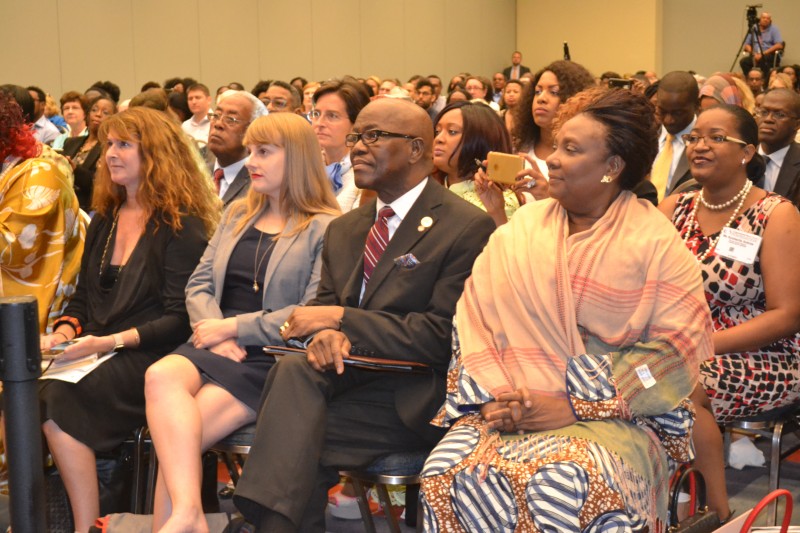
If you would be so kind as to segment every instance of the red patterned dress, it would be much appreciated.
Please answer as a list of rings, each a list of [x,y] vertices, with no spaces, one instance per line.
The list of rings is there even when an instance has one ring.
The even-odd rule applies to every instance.
[[[721,423],[753,416],[800,400],[800,334],[795,334],[753,351],[718,355],[702,363],[700,379],[710,398],[715,419]],[[759,255],[751,265],[719,256],[713,249],[701,264],[704,287],[715,331],[731,328],[765,312],[767,305]],[[697,225],[687,226],[687,221],[697,199],[697,192],[690,192],[680,196],[673,215],[673,222],[683,239],[690,230],[686,244],[697,257],[701,257],[717,234],[705,236]],[[763,234],[773,210],[782,202],[789,202],[784,197],[770,193],[745,210],[731,226],[741,231],[759,236]]]

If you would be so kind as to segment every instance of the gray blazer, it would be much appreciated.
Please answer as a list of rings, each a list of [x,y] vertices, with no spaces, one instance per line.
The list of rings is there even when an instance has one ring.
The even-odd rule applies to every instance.
[[[243,346],[284,344],[278,330],[294,308],[304,304],[315,296],[320,279],[323,238],[328,225],[334,217],[330,215],[315,215],[305,230],[290,237],[278,239],[272,252],[263,281],[263,311],[237,315],[238,343]],[[221,298],[230,255],[246,229],[253,225],[258,216],[254,217],[241,232],[235,234],[234,229],[239,216],[229,220],[227,209],[216,231],[186,287],[186,305],[192,325],[203,319],[224,317],[219,306]],[[290,231],[293,224],[289,222],[286,229]]]

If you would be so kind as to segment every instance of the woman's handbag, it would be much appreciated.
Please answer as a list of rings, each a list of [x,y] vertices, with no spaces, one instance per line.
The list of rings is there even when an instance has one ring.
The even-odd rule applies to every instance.
[[[771,502],[781,497],[785,498],[786,502],[782,524],[780,528],[780,533],[786,533],[791,522],[793,507],[793,502],[791,493],[784,489],[776,489],[763,498],[750,513],[741,529],[741,533],[748,533],[752,527],[757,517],[766,506]]]
[[[691,466],[684,466],[676,472],[671,490],[669,510],[669,533],[711,533],[720,526],[720,521],[716,512],[710,511],[707,506],[705,481],[701,473]],[[678,521],[678,506],[681,489],[686,486],[691,494],[689,515],[685,519]]]

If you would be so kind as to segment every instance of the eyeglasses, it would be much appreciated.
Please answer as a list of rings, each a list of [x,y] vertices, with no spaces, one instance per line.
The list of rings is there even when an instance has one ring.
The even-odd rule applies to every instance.
[[[325,120],[330,123],[338,122],[342,120],[342,116],[338,113],[331,111],[326,111],[322,112],[313,108],[309,113],[309,118],[313,121],[318,121]]]
[[[353,147],[360,140],[367,145],[375,143],[381,137],[390,137],[401,138],[409,140],[415,140],[417,137],[409,135],[391,132],[375,129],[359,133],[350,133],[345,136],[345,144],[349,147]]]
[[[222,121],[225,125],[229,126],[233,126],[241,124],[245,124],[244,120],[236,118],[230,115],[224,115],[217,113],[208,113],[207,117],[211,122],[218,121]]]
[[[748,143],[740,139],[720,134],[705,135],[689,134],[683,134],[681,137],[686,145],[695,146],[702,138],[707,146],[714,144],[718,145],[726,142],[730,142],[743,145],[747,145]]]
[[[771,110],[760,108],[753,113],[756,118],[761,118],[765,119],[771,115],[776,120],[780,121],[788,119],[794,119],[795,117],[782,111]]]
[[[261,99],[265,106],[269,106],[271,104],[276,109],[281,109],[285,108],[288,104],[288,100],[280,98],[273,98],[265,97]]]

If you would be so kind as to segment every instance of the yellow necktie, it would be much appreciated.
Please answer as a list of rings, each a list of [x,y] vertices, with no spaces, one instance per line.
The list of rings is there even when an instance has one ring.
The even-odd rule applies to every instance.
[[[666,137],[665,145],[657,157],[652,168],[651,175],[651,181],[657,190],[659,202],[664,198],[667,186],[674,153],[673,146],[673,136],[668,133]]]

